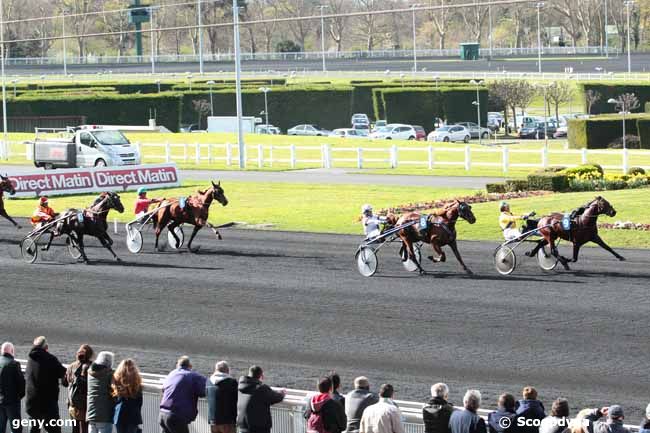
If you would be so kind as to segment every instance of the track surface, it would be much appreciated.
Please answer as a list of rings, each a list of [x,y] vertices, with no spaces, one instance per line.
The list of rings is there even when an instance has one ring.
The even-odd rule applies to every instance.
[[[145,233],[145,252],[136,256],[125,251],[123,229],[115,238],[118,253],[126,262],[117,265],[95,241],[89,241],[88,255],[97,262],[89,266],[73,263],[62,245],[55,246],[32,266],[20,261],[17,243],[22,234],[0,223],[0,298],[3,302],[0,318],[0,338],[14,340],[22,359],[33,336],[44,334],[49,338],[52,352],[69,362],[79,344],[86,341],[98,349],[115,351],[118,359],[132,355],[146,372],[167,372],[181,353],[191,354],[196,368],[207,374],[217,359],[229,359],[237,375],[254,362],[265,367],[269,384],[311,389],[317,376],[333,368],[342,374],[346,390],[356,375],[367,374],[374,386],[387,381],[395,384],[400,399],[424,399],[431,384],[441,380],[450,383],[453,401],[458,404],[467,386],[483,390],[486,406],[494,407],[498,394],[507,391],[518,394],[524,385],[536,385],[549,409],[552,398],[567,396],[573,410],[585,405],[624,404],[628,422],[635,423],[647,403],[650,384],[648,354],[650,257],[647,251],[622,250],[628,262],[615,262],[603,251],[587,248],[574,271],[543,273],[532,260],[521,256],[520,266],[512,277],[500,277],[492,268],[493,243],[461,242],[460,249],[476,276],[464,276],[453,258],[441,265],[425,264],[432,273],[422,277],[403,270],[394,244],[381,251],[379,273],[368,279],[357,274],[353,258],[359,238],[349,236],[234,230],[224,231],[225,240],[218,242],[206,231],[197,238],[200,254],[173,251],[152,254],[152,233]]]

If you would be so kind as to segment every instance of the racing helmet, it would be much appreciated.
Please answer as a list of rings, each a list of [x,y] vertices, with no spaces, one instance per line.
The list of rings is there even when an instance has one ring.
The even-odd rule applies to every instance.
[[[42,206],[47,206],[48,204],[48,197],[46,196],[42,196],[39,201],[39,204]]]
[[[145,187],[141,187],[137,189],[137,194],[139,195],[146,194],[147,192],[147,188]]]
[[[361,208],[362,213],[372,212],[371,211],[373,210],[371,205],[369,204],[364,204]]]
[[[506,209],[509,208],[509,203],[506,201],[501,201],[500,203],[500,207],[499,207],[501,212],[502,212]]]

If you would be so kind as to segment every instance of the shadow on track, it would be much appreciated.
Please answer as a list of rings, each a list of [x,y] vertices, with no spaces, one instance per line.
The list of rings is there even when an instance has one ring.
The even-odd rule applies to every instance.
[[[468,275],[460,273],[442,272],[435,272],[427,271],[422,277],[429,277],[446,279],[451,278],[467,280],[490,281],[512,281],[527,282],[548,283],[549,280],[541,277],[511,276],[489,275],[478,274]],[[374,276],[371,278],[388,278],[392,279],[397,278],[403,279],[420,277],[419,275],[389,275],[383,274]],[[561,283],[576,284],[584,284],[584,282],[577,280],[562,280]]]

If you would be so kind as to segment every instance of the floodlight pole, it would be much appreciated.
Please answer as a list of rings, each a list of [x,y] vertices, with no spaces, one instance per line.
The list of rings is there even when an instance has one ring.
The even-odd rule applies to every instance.
[[[7,150],[8,150],[7,139],[7,113],[5,71],[5,52],[4,29],[4,17],[3,0],[0,0],[0,54],[1,58],[0,62],[1,66],[1,75],[2,97],[3,121],[3,136],[2,145],[0,149],[1,158],[8,159]]]
[[[235,60],[236,82],[236,100],[237,122],[238,147],[239,149],[239,167],[245,170],[246,164],[245,146],[242,119],[242,100],[241,77],[240,39],[239,28],[239,9],[237,0],[233,0],[233,8],[234,38]]]
[[[321,29],[321,45],[322,67],[322,72],[326,72],[326,65],[325,44],[325,40],[324,19],[323,12],[325,8],[329,8],[329,5],[319,5],[316,7],[320,9]]]
[[[197,14],[198,30],[197,28],[198,34],[198,44],[199,66],[199,73],[202,75],[204,72],[203,51],[202,24],[202,15],[201,6],[202,0],[197,0]]]
[[[538,73],[541,74],[542,72],[541,56],[542,52],[541,39],[541,20],[540,16],[542,7],[544,6],[544,2],[539,2],[536,4],[537,12],[537,26],[538,48]]]

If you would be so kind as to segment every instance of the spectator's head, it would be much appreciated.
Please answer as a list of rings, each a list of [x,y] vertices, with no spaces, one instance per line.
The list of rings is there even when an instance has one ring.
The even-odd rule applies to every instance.
[[[177,362],[177,368],[186,369],[192,369],[192,365],[189,357],[184,355],[179,358]]]
[[[0,348],[0,355],[5,355],[5,354],[9,355],[13,357],[15,356],[15,350],[14,345],[10,342],[4,342]]]
[[[379,395],[380,397],[385,398],[392,398],[394,394],[394,389],[392,385],[390,384],[382,384],[380,388]]]
[[[328,393],[333,390],[332,389],[332,381],[330,377],[326,376],[320,378],[317,384],[318,391],[322,393]]]
[[[448,398],[449,390],[448,386],[444,383],[437,383],[431,386],[431,396],[434,398],[441,398],[445,400],[449,399]]]
[[[557,398],[552,404],[551,412],[551,416],[560,418],[569,416],[569,404],[567,399],[563,398]]]
[[[576,416],[576,417],[571,420],[569,426],[570,433],[586,433],[586,429],[583,426],[586,417],[590,415],[592,409],[582,409]]]
[[[142,390],[142,380],[137,366],[132,359],[126,359],[121,361],[113,375],[112,391],[112,395],[116,397],[135,398]]]
[[[645,413],[646,419],[650,420],[650,404],[648,404],[648,407],[647,405]]]
[[[329,372],[329,378],[331,379],[333,390],[334,391],[338,390],[340,387],[341,380],[339,375],[334,371]]]
[[[354,379],[354,385],[355,389],[360,389],[369,390],[370,386],[369,384],[369,380],[364,376],[360,376]]]
[[[515,398],[512,394],[506,393],[504,393],[499,397],[498,402],[498,406],[499,408],[510,412],[514,412],[515,406]]]
[[[88,344],[84,344],[79,347],[79,348],[76,353],[76,360],[80,362],[81,363],[87,363],[91,361],[93,357],[94,353],[93,349]]]
[[[33,346],[34,348],[41,349],[47,351],[48,349],[48,344],[46,338],[43,336],[39,336],[34,339]]]
[[[468,410],[475,412],[480,408],[481,402],[481,395],[480,391],[476,390],[470,390],[465,393],[463,400],[464,407]]]
[[[264,376],[264,375],[263,371],[261,367],[254,365],[256,366],[251,366],[249,370],[249,376],[255,379],[259,380],[263,380]]]
[[[623,408],[619,405],[613,405],[609,407],[607,416],[609,420],[618,421],[623,421],[624,417],[624,413]]]
[[[220,361],[215,364],[215,373],[220,373],[229,374],[229,372],[230,372],[228,363],[224,360]]]
[[[528,400],[537,400],[538,396],[537,390],[534,387],[530,386],[526,386],[528,387],[524,387],[522,393],[523,399]]]
[[[106,351],[101,351],[97,356],[97,358],[95,362],[96,364],[104,366],[108,368],[112,368],[113,365],[114,355],[112,352]]]

